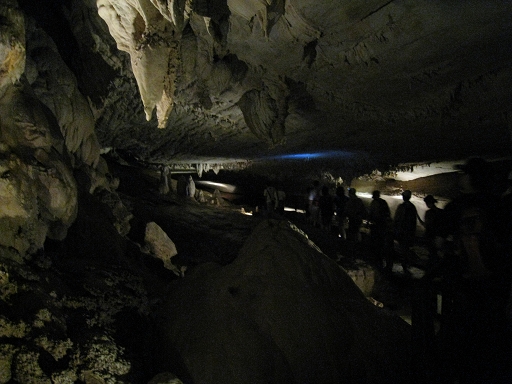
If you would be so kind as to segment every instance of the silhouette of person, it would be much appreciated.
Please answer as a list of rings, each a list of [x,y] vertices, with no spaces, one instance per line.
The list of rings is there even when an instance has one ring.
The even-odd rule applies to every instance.
[[[362,224],[363,219],[367,217],[367,211],[362,200],[356,195],[356,188],[349,188],[349,200],[346,202],[345,207],[344,214],[348,219],[347,239],[355,243],[360,242],[360,228]]]
[[[267,215],[271,215],[277,208],[278,206],[278,198],[276,188],[271,185],[267,184],[265,189],[263,193],[265,199],[267,211]]]
[[[339,185],[336,189],[336,193],[334,199],[336,219],[338,227],[338,233],[341,238],[344,239],[346,238],[345,229],[345,218],[344,213],[346,202],[350,199],[346,196],[344,187]]]
[[[281,215],[283,215],[285,206],[286,195],[285,191],[281,188],[278,188],[277,193],[277,212]]]
[[[441,354],[446,357],[446,365],[452,369],[455,379],[462,383],[473,382],[495,382],[498,377],[512,379],[510,331],[507,327],[506,308],[510,293],[510,258],[500,249],[497,222],[498,212],[500,208],[500,196],[489,192],[494,186],[493,170],[491,164],[481,158],[469,158],[466,163],[458,167],[462,172],[460,178],[461,194],[446,206],[445,211],[453,242],[453,252],[446,256],[450,258],[452,268],[447,283],[450,295],[443,295],[443,302],[448,301],[451,309],[446,313],[440,333],[440,343],[443,349]],[[506,380],[498,382],[511,382]]]
[[[308,198],[309,205],[308,206],[309,215],[309,219],[311,223],[315,227],[319,225],[320,216],[319,201],[321,193],[320,188],[320,184],[318,180],[313,181],[313,188],[310,190]]]
[[[494,182],[492,166],[482,158],[470,158],[465,164],[457,166],[462,172],[459,180],[460,194],[445,207],[446,218],[454,241],[453,245],[457,263],[463,274],[467,277],[482,277],[489,276],[493,270],[499,270],[502,266],[495,263],[503,261],[498,259],[495,251],[497,235],[496,219],[498,215],[500,198],[490,192]]]
[[[501,193],[499,204],[497,223],[498,235],[500,246],[508,259],[512,260],[512,170],[508,174],[506,181],[505,191]]]
[[[499,217],[497,223],[498,231],[499,251],[502,255],[503,259],[508,261],[507,269],[511,270],[510,264],[512,261],[512,171],[510,171],[507,178],[506,183],[507,183],[505,191],[500,195],[499,210]],[[512,291],[511,289],[506,309],[507,323],[507,328],[512,331]]]
[[[425,220],[422,220],[418,215],[418,219],[421,225],[425,228],[425,232],[424,236],[427,249],[429,253],[429,263],[431,266],[439,264],[439,256],[438,252],[442,247],[443,242],[445,235],[444,230],[445,226],[443,218],[443,210],[436,206],[437,200],[432,195],[428,195],[423,199],[428,209],[425,213]]]
[[[402,194],[403,202],[396,209],[393,226],[395,237],[398,243],[400,260],[404,273],[409,273],[408,267],[410,267],[411,259],[411,248],[414,244],[416,231],[417,209],[411,201],[412,194],[410,190],[405,190]]]
[[[319,201],[319,205],[321,221],[321,225],[323,229],[330,231],[332,218],[334,214],[334,206],[333,197],[330,195],[328,186],[323,186],[321,191],[321,195]]]
[[[392,267],[392,263],[389,258],[388,254],[390,253],[388,237],[391,220],[391,213],[387,202],[380,197],[380,191],[376,190],[372,194],[372,201],[370,204],[368,217],[370,222],[370,232],[371,248],[372,254],[378,267],[382,267],[382,261],[386,260],[386,268],[389,269]]]

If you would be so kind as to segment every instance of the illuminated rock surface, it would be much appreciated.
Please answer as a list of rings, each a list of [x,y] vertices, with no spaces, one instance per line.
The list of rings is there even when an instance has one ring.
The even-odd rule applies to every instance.
[[[21,8],[55,41],[55,47],[76,79],[79,90],[91,106],[100,146],[123,149],[147,161],[158,162],[219,157],[252,159],[268,155],[338,149],[366,152],[372,163],[389,164],[410,161],[458,159],[477,154],[499,154],[510,149],[511,60],[509,47],[511,42],[510,3],[500,1],[451,3],[430,2],[412,3],[370,1],[337,2],[292,0],[288,1],[143,1],[75,0],[65,3],[53,0],[47,9],[40,9],[33,0],[20,1]],[[56,105],[71,104],[81,119],[89,119],[89,113],[80,112],[80,97],[71,87],[64,92],[61,85],[60,95],[54,95]],[[42,63],[37,34],[27,33],[27,63]],[[47,76],[59,66],[34,68],[29,64],[30,78]],[[60,88],[46,80],[47,90]],[[15,48],[9,57],[19,56],[20,48]],[[62,101],[62,93],[66,93],[71,101]],[[19,69],[9,76],[19,77]]]

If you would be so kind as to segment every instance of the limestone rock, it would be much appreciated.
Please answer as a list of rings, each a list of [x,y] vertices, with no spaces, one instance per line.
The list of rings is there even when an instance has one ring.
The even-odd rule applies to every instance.
[[[164,14],[149,2],[133,0],[123,3],[107,0],[98,0],[98,13],[105,21],[109,27],[110,32],[118,44],[118,48],[130,54],[132,69],[138,84],[146,115],[146,119],[150,120],[155,107],[157,108],[157,117],[160,129],[166,127],[168,118],[173,106],[173,102],[177,69],[179,64],[180,46],[178,38],[181,34],[179,27],[183,19],[183,9],[181,15],[175,13],[176,9],[173,5],[180,2],[173,1],[169,15],[163,7]],[[171,21],[162,16],[164,16],[171,17]],[[177,18],[181,21],[177,23]]]
[[[21,77],[26,60],[25,76],[72,135],[65,137],[70,148],[83,144],[74,155],[92,163],[98,146],[90,132],[91,112],[100,146],[122,149],[151,163],[168,163],[171,158],[197,163],[207,157],[253,158],[340,148],[354,155],[364,151],[368,158],[353,161],[366,171],[402,162],[493,154],[508,154],[510,147],[511,96],[510,23],[510,3],[471,1],[455,3],[423,2],[403,4],[395,2],[361,1],[340,2],[292,0],[252,1],[230,0],[202,1],[172,0],[84,0],[56,1],[51,8],[39,9],[36,0],[25,0],[16,6],[14,1],[3,1],[9,25],[11,40],[3,32],[2,65],[9,67],[1,79],[11,83]],[[76,78],[77,88],[73,87],[63,61]],[[85,125],[81,135],[69,120]],[[25,33],[29,58],[23,59]],[[56,46],[46,44],[43,29]],[[60,53],[64,57],[59,65],[52,57]],[[24,29],[21,11],[27,16]],[[89,103],[90,112],[80,112]],[[330,167],[341,167],[335,159]],[[156,131],[156,126],[170,128]]]
[[[183,384],[181,380],[177,378],[174,374],[167,372],[163,373],[161,373],[157,375],[150,380],[148,384]]]
[[[253,143],[249,132],[276,151],[297,151],[313,147],[349,147],[380,152],[399,137],[407,137],[404,151],[395,151],[394,156],[431,156],[431,151],[441,152],[450,140],[446,136],[457,137],[467,143],[478,141],[478,147],[493,152],[491,129],[507,134],[509,114],[507,85],[510,72],[503,49],[498,47],[509,26],[499,15],[510,11],[509,5],[479,8],[477,2],[453,5],[424,3],[405,6],[396,3],[352,2],[348,4],[325,1],[248,1],[229,0],[208,7],[197,1],[182,7],[183,2],[152,2],[154,9],[146,2],[136,10],[118,5],[114,13],[129,22],[122,35],[114,17],[105,17],[118,44],[137,59],[132,64],[146,109],[146,116],[161,94],[173,99],[172,131],[161,135],[174,138],[172,152],[197,150],[208,147],[213,153],[215,145],[209,138],[224,138],[223,147],[228,154],[249,153]],[[152,61],[144,49],[138,57],[131,48],[138,41],[142,47],[150,46],[158,52],[160,46],[147,45],[142,31],[154,29],[157,37],[166,40],[175,54],[164,52]],[[163,70],[169,64],[169,74],[179,67],[173,80],[176,91],[162,92],[163,84],[167,84]],[[286,88],[274,93],[267,80],[282,78]],[[151,69],[160,85],[151,84],[145,73],[144,66]],[[437,143],[427,150],[422,143],[433,136]],[[192,28],[181,30],[177,16]],[[477,108],[479,98],[486,100],[486,109]],[[477,122],[477,115],[488,116],[487,123]],[[147,142],[146,134],[137,132],[141,142]],[[459,136],[453,126],[460,126],[465,135]],[[497,51],[501,65],[492,59]],[[166,30],[177,30],[169,39]],[[432,38],[444,43],[431,45]],[[483,135],[484,140],[468,138]],[[452,55],[453,47],[462,47]],[[145,20],[138,25],[133,20]]]
[[[178,350],[193,382],[224,383],[259,383],[276,382],[299,383],[309,382],[322,383],[408,383],[409,327],[404,321],[371,304],[347,274],[335,263],[309,244],[307,239],[285,221],[265,220],[255,229],[233,263],[222,267],[205,265],[178,282],[167,302],[162,327],[169,343]]]
[[[368,266],[361,266],[359,269],[347,271],[348,275],[352,278],[354,282],[361,290],[367,297],[371,296],[373,292],[375,284],[375,271],[372,267]]]
[[[23,14],[17,5],[16,0],[7,0],[0,3],[0,17],[9,22],[3,22],[0,26],[0,98],[5,87],[13,84],[20,79],[25,70],[25,26]]]
[[[105,261],[104,268],[89,259],[81,261],[76,255],[60,255],[58,261],[74,265],[65,267],[56,263],[49,268],[42,268],[34,263],[13,261],[5,247],[0,247],[0,302],[3,309],[0,315],[0,384],[13,381],[26,383],[123,382],[142,382],[141,377],[149,374],[136,372],[133,357],[126,353],[126,344],[119,342],[119,335],[116,328],[122,333],[126,332],[129,343],[142,339],[139,335],[129,334],[125,327],[139,327],[149,313],[148,294],[142,281],[140,268],[130,271]],[[51,258],[50,254],[41,251],[36,257]],[[72,288],[75,284],[81,286],[79,290]],[[142,327],[136,331],[148,331]]]
[[[145,241],[151,253],[157,258],[163,261],[164,267],[174,272],[175,274],[180,275],[180,270],[171,262],[171,258],[178,254],[175,244],[173,242],[157,223],[153,222],[147,223],[145,234]]]
[[[79,92],[76,77],[65,64],[54,42],[39,28],[30,23],[28,27],[27,64],[26,73],[32,75],[26,76],[39,100],[43,102],[51,111],[56,118],[68,151],[75,156],[78,164],[84,163],[94,168],[98,166],[100,154],[100,146],[94,130],[95,121],[89,104],[85,97]]]
[[[2,177],[0,185],[0,192],[3,202],[0,208],[0,224],[5,235],[0,239],[1,245],[15,247],[22,255],[28,252],[32,252],[42,247],[46,236],[56,239],[63,239],[69,227],[77,216],[77,189],[63,146],[63,140],[58,128],[45,108],[25,86],[9,86],[0,99],[0,124],[2,143],[0,149],[2,160]]]

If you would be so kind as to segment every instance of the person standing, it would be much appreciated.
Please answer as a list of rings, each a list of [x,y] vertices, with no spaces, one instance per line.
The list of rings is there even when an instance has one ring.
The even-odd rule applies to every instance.
[[[360,242],[360,230],[362,223],[363,219],[367,217],[367,211],[362,200],[356,195],[356,188],[349,188],[349,199],[345,205],[344,216],[348,218],[347,240],[351,241],[352,243],[356,243]]]
[[[446,358],[446,366],[450,368],[458,382],[465,383],[499,382],[493,379],[499,375],[511,375],[509,358],[512,353],[511,332],[507,322],[507,304],[510,296],[512,270],[510,256],[504,249],[500,240],[501,225],[499,217],[504,208],[500,201],[500,196],[492,191],[495,186],[494,170],[491,164],[482,158],[471,158],[464,164],[457,167],[462,171],[459,178],[460,195],[446,205],[444,211],[447,219],[449,234],[453,239],[453,251],[445,256],[451,269],[445,284],[450,287],[450,296],[443,294],[443,302],[449,301],[450,305],[439,333],[443,354]]]
[[[309,205],[308,207],[310,223],[315,227],[319,226],[320,212],[319,204],[320,196],[320,184],[318,180],[313,181],[313,188],[310,190],[308,198]]]
[[[429,263],[431,267],[437,265],[439,261],[438,251],[442,246],[442,242],[444,238],[443,231],[445,225],[442,215],[444,211],[436,206],[437,200],[432,195],[428,195],[423,199],[428,209],[425,214],[425,218],[424,222],[418,215],[418,219],[421,225],[425,228],[425,232],[424,236],[429,254]]]
[[[510,171],[505,182],[505,190],[500,194],[497,218],[496,222],[497,236],[499,242],[499,246],[507,259],[512,260],[512,171]],[[512,322],[512,312],[510,318]],[[512,311],[512,304],[510,308]],[[511,328],[512,330],[512,323]]]
[[[282,188],[278,188],[277,193],[277,210],[280,215],[283,215],[284,213],[285,204],[286,194]]]
[[[386,260],[386,267],[389,271],[392,267],[392,261],[389,256],[391,255],[388,238],[389,238],[388,234],[391,220],[390,210],[387,202],[380,197],[380,191],[376,190],[372,192],[372,201],[369,208],[369,222],[370,230],[371,250],[378,267],[382,267],[383,260]]]
[[[267,184],[263,194],[266,202],[267,214],[269,216],[273,213],[276,208],[277,210],[278,200],[276,188],[269,184]]]
[[[336,193],[334,198],[335,210],[336,218],[338,226],[338,234],[341,239],[344,240],[346,239],[345,226],[345,218],[344,214],[345,206],[349,198],[346,196],[344,187],[339,185],[336,189]]]
[[[410,202],[412,195],[411,190],[405,190],[402,194],[403,202],[397,208],[395,215],[393,224],[395,237],[398,243],[400,259],[404,273],[409,273],[408,267],[410,267],[411,259],[411,248],[414,244],[416,231],[417,217],[418,216],[416,208],[412,202]]]
[[[323,186],[319,202],[319,205],[322,229],[329,231],[331,230],[331,224],[332,218],[334,214],[334,204],[333,199],[329,192],[329,188],[327,186]]]

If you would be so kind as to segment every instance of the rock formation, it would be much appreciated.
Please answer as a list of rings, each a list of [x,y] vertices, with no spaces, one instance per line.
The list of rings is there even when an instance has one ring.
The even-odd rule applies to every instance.
[[[175,245],[165,232],[154,222],[147,223],[145,234],[145,240],[148,251],[150,253],[155,257],[162,260],[164,267],[175,272],[178,276],[180,272],[171,261],[172,257],[177,255],[177,250]]]
[[[232,233],[221,241],[226,253],[213,255],[228,265],[203,264],[187,279],[171,284],[183,270],[172,265],[170,240],[159,222],[165,250],[152,250],[166,265],[167,269],[142,253],[143,243],[133,238],[132,219],[144,225],[155,220],[135,216],[125,204],[133,201],[118,191],[120,181],[110,171],[103,153],[122,163],[138,164],[148,175],[159,169],[202,172],[253,167],[291,178],[313,172],[343,177],[406,161],[447,160],[474,155],[510,155],[512,116],[511,3],[499,1],[434,2],[265,0],[46,0],[2,0],[0,10],[0,382],[139,382],[160,373],[153,381],[174,379],[172,374],[199,382],[302,382],[398,382],[408,377],[402,364],[407,355],[407,327],[399,319],[371,306],[343,271],[317,251],[307,247],[300,236],[283,223],[268,222],[259,228],[236,258]],[[172,298],[159,314],[170,320],[163,328],[165,339],[153,334],[156,310],[165,294]],[[168,179],[157,200],[152,196],[146,204],[182,204],[170,190]],[[307,160],[314,151],[328,151],[329,160],[296,161],[284,156],[306,152]],[[153,363],[146,356],[168,350],[170,359]],[[199,231],[212,231],[206,224],[191,235],[189,250],[196,246]],[[132,174],[124,181],[152,189]],[[198,248],[209,255],[212,247],[207,241]]]
[[[402,320],[376,307],[369,302],[347,274],[337,264],[311,245],[301,232],[285,221],[264,220],[251,234],[234,262],[222,267],[205,264],[186,279],[177,282],[163,308],[161,327],[168,343],[179,352],[184,366],[179,368],[190,375],[189,382],[227,383],[302,383],[306,382],[323,383],[404,383],[411,379],[407,368],[410,358],[408,325]]]
[[[60,0],[52,0],[48,9],[39,9],[34,0],[20,1],[22,10],[55,41],[53,52],[58,52],[75,78],[83,99],[74,91],[73,103],[89,102],[101,147],[122,149],[148,162],[169,163],[182,159],[194,162],[215,157],[254,159],[272,155],[342,148],[353,153],[364,151],[375,167],[409,161],[437,160],[487,154],[494,155],[506,153],[510,148],[510,65],[508,45],[510,39],[510,4],[497,1],[486,4],[476,1],[463,4],[372,2],[335,3],[327,1],[212,1],[74,0],[64,3]],[[28,47],[42,39],[28,30],[27,34]],[[85,132],[86,148],[96,146]],[[34,52],[35,63],[42,61],[41,52]],[[81,111],[81,120],[91,118]]]

